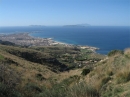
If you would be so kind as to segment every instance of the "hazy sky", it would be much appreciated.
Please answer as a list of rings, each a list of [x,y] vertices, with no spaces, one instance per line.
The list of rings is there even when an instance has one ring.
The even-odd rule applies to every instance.
[[[91,25],[106,26],[130,26],[130,0],[0,0],[0,26],[17,26],[36,25],[62,25],[81,24],[86,24],[86,23]]]

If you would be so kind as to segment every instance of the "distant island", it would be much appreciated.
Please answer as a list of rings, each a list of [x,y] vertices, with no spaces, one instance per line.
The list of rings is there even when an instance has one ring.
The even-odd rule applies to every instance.
[[[73,25],[65,25],[62,27],[87,27],[92,25],[89,24],[77,24]]]
[[[41,25],[28,25],[31,27],[45,27],[47,26]]]

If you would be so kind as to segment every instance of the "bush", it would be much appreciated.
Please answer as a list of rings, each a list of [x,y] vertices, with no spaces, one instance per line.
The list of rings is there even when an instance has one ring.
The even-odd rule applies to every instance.
[[[102,85],[106,84],[111,78],[108,76],[104,77],[102,79]]]
[[[4,56],[0,55],[0,61],[3,61],[5,59]]]
[[[7,85],[2,83],[1,81],[0,83],[0,97],[23,97],[21,93],[18,92],[15,88],[11,88]]]
[[[36,84],[32,83],[27,83],[25,87],[25,90],[31,92],[42,92],[42,91]]]
[[[47,79],[45,78],[39,73],[37,75],[36,73],[36,78],[41,81]]]
[[[86,75],[90,72],[90,69],[83,69],[82,73],[81,74],[85,76]]]
[[[113,50],[109,52],[108,55],[109,56],[113,56],[117,54],[123,54],[123,51],[121,50]]]
[[[23,90],[22,91],[23,95],[24,93],[24,97],[36,97],[36,95],[42,92],[42,89],[38,86],[36,85],[38,84],[33,83],[29,82],[31,83],[28,83],[25,85]]]
[[[43,92],[39,93],[36,94],[36,93],[32,95],[36,95],[33,97],[67,97],[67,88],[66,88],[61,84],[55,84],[55,86],[54,84],[52,88],[45,88],[44,87]]]

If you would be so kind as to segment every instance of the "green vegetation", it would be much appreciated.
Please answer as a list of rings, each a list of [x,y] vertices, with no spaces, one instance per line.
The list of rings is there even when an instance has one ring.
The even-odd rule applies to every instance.
[[[4,56],[0,55],[0,60],[4,60]]]
[[[36,73],[36,78],[41,81],[46,79],[42,76],[42,75],[38,73],[37,75]]]
[[[15,72],[9,68],[9,65],[4,63],[0,63],[0,97],[22,97],[22,94],[17,90],[16,85],[20,83],[21,80],[19,76],[17,76],[19,75],[15,73],[17,72]]]
[[[113,50],[109,52],[108,55],[109,56],[113,56],[119,54],[123,54],[123,51],[119,50]]]
[[[87,75],[90,71],[90,69],[83,69],[83,70],[81,74],[83,75]]]

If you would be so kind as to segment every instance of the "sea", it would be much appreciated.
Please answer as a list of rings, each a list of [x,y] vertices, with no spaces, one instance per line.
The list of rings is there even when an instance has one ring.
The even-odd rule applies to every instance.
[[[24,33],[29,32],[31,36],[35,37],[46,38],[52,38],[57,41],[66,43],[71,44],[78,45],[91,46],[99,48],[101,48],[95,52],[102,54],[106,54],[105,55],[112,50],[118,49],[119,50],[123,50],[130,47],[130,26],[85,26],[87,27],[81,26],[83,27],[79,26],[48,26],[50,27],[44,26],[24,26],[20,27],[21,26],[17,27],[0,27],[0,34],[7,34],[20,33]]]

